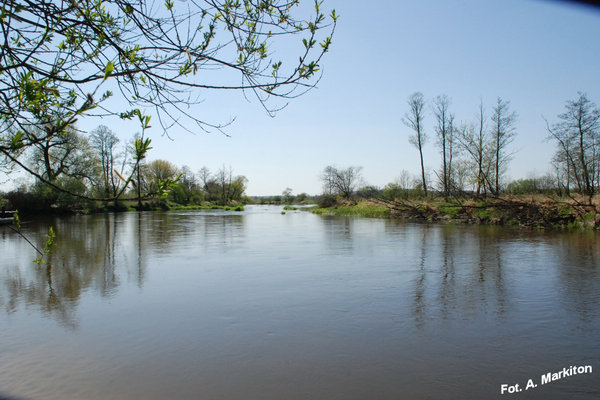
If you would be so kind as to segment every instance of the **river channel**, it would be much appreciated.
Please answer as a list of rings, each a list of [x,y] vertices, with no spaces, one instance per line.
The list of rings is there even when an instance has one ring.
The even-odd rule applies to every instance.
[[[593,233],[530,232],[496,227],[412,224],[382,219],[324,217],[274,206],[248,206],[244,212],[207,211],[130,213],[52,218],[23,223],[23,232],[41,246],[50,224],[58,236],[48,264],[34,264],[34,249],[6,227],[0,226],[0,399],[20,400],[73,399],[327,400],[406,399],[600,399],[600,235]]]

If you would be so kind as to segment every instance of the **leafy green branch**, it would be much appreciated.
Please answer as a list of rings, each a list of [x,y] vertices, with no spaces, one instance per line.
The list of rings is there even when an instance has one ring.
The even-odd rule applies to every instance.
[[[46,262],[45,257],[49,256],[56,237],[55,233],[52,226],[50,226],[48,232],[46,242],[43,249],[38,248],[21,230],[21,223],[20,216],[17,210],[13,215],[13,221],[12,225],[8,225],[9,229],[10,229],[17,234],[27,242],[39,255],[33,262],[40,264]]]

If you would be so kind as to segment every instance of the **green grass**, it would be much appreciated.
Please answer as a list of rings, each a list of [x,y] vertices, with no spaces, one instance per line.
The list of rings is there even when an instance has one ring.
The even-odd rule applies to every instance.
[[[449,216],[453,218],[454,217],[458,214],[461,209],[461,207],[455,203],[445,202],[438,204],[438,207],[440,215],[445,216],[445,215]]]
[[[349,206],[345,205],[332,208],[321,208],[317,207],[307,209],[315,214],[320,215],[345,216],[351,216],[375,218],[386,218],[390,216],[390,210],[387,206],[376,205],[366,202],[361,202],[357,204]]]
[[[575,210],[572,207],[564,205],[558,208],[558,212],[559,216],[563,217],[567,217],[571,215],[575,214]]]
[[[483,209],[478,209],[474,210],[473,215],[473,216],[478,218],[483,222],[487,222],[491,221],[495,219],[501,219],[503,215],[503,213],[499,210],[492,208],[485,208]]]

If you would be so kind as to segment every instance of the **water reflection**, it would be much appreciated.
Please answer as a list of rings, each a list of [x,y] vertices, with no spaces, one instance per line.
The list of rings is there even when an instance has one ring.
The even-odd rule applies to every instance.
[[[600,241],[597,234],[535,234],[484,227],[470,227],[447,225],[407,225],[389,221],[326,217],[318,220],[321,225],[324,243],[332,255],[346,255],[358,260],[376,259],[388,245],[397,249],[394,263],[414,274],[412,292],[413,314],[416,327],[423,328],[427,320],[454,318],[458,312],[464,319],[482,312],[492,312],[501,317],[511,305],[511,293],[505,277],[506,252],[512,257],[525,242],[531,248],[539,248],[559,266],[555,284],[565,303],[586,322],[597,316],[600,297],[595,289],[600,259]],[[6,249],[15,248],[13,256],[6,261],[3,274],[4,288],[0,292],[0,305],[9,313],[15,313],[21,304],[28,308],[34,307],[71,328],[77,327],[76,307],[83,294],[88,291],[96,291],[101,297],[110,297],[116,294],[124,279],[134,282],[140,289],[145,284],[149,260],[168,257],[172,254],[223,254],[248,246],[248,234],[245,223],[247,216],[238,214],[136,213],[51,219],[26,225],[25,230],[32,237],[43,238],[48,225],[54,226],[57,233],[56,244],[48,264],[36,265],[24,261],[33,259],[34,255],[18,238],[3,229],[0,238]]]
[[[47,263],[38,265],[31,262],[36,256],[32,249],[27,247],[20,238],[4,229],[0,237],[5,251],[4,270],[0,275],[4,287],[0,289],[0,304],[9,314],[17,312],[20,305],[29,308],[35,308],[70,329],[75,329],[78,324],[76,310],[82,296],[89,291],[96,291],[101,297],[110,297],[116,294],[124,278],[131,280],[140,288],[144,286],[148,261],[158,257],[163,257],[182,246],[219,247],[228,248],[239,242],[240,233],[243,229],[243,216],[215,216],[199,219],[189,215],[164,213],[141,213],[99,215],[46,219],[35,223],[26,223],[22,229],[31,238],[44,238],[48,226],[53,226],[57,236]]]
[[[419,227],[420,243],[412,243],[405,255],[410,258],[411,247],[414,253],[413,262],[414,267],[413,290],[413,313],[416,327],[423,328],[426,321],[439,319],[454,319],[458,313],[464,318],[477,315],[479,311],[492,312],[500,316],[505,313],[509,299],[503,273],[503,248],[497,237],[479,233],[471,228],[460,227],[449,225],[423,226]]]
[[[558,271],[557,280],[562,283],[558,292],[562,298],[563,302],[573,314],[577,315],[580,320],[587,323],[600,316],[600,292],[597,287],[598,283],[600,260],[600,235],[592,233],[577,235],[569,235],[563,234],[557,235],[559,246],[550,249],[561,267]]]
[[[427,240],[429,231],[429,227],[425,225],[422,230],[420,251],[418,267],[416,272],[418,277],[415,279],[414,300],[414,307],[415,323],[417,328],[423,328],[426,315],[426,271],[425,267],[426,263],[427,247]]]
[[[442,247],[441,251],[442,253],[440,293],[438,297],[441,305],[441,314],[444,319],[448,318],[451,310],[455,309],[456,305],[456,284],[455,263],[454,250],[456,246],[453,240],[456,238],[455,229],[443,227],[442,234],[443,232]],[[423,243],[425,243],[425,238],[424,237]],[[425,249],[425,244],[423,246]]]
[[[306,213],[286,213],[268,210],[240,213],[135,213],[67,218],[26,225],[29,236],[42,238],[49,223],[56,227],[58,243],[49,265],[33,265],[34,253],[16,237],[5,232],[0,237],[0,305],[7,311],[0,318],[5,327],[0,345],[0,388],[8,393],[35,398],[114,398],[171,398],[286,399],[338,397],[348,399],[377,398],[497,398],[499,385],[579,361],[597,365],[600,301],[597,236],[591,235],[542,234],[472,226],[406,224],[387,220],[348,218],[322,218]],[[530,398],[577,398],[577,393],[599,394],[587,380],[576,388],[554,385]]]
[[[346,254],[353,249],[355,241],[354,232],[354,225],[357,220],[353,218],[345,217],[338,217],[324,216],[322,219],[322,224],[324,231],[324,235],[328,248],[339,254]]]
[[[6,289],[6,308],[8,312],[15,312],[21,302],[27,308],[35,307],[44,314],[57,320],[66,327],[75,328],[78,322],[75,310],[80,299],[87,290],[94,288],[103,296],[109,296],[114,293],[119,285],[119,281],[115,268],[115,255],[121,231],[117,221],[114,216],[99,217],[81,217],[46,220],[39,224],[25,224],[24,230],[31,238],[43,238],[48,225],[53,226],[58,236],[47,263],[38,265],[31,262],[35,256],[31,249],[23,247],[18,237],[14,236],[7,238],[4,244],[9,247],[16,247],[24,257],[8,259],[14,264],[8,266],[4,281]]]
[[[478,249],[476,264],[478,268],[477,274],[480,293],[479,300],[483,303],[486,308],[491,304],[496,314],[504,314],[508,297],[506,292],[503,271],[504,266],[502,241],[492,234],[495,231],[489,230],[486,234],[485,229],[483,234],[473,235],[472,239],[476,241]]]

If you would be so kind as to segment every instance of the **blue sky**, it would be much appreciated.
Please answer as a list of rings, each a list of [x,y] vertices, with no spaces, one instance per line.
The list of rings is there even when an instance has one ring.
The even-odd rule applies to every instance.
[[[508,177],[520,178],[549,172],[554,146],[546,141],[544,116],[552,122],[562,110],[566,100],[575,98],[578,91],[585,91],[596,104],[600,102],[600,10],[567,2],[536,0],[433,0],[415,1],[381,0],[376,2],[325,0],[323,6],[328,10],[335,8],[340,18],[333,44],[323,63],[324,76],[318,87],[290,104],[274,118],[270,118],[256,101],[246,101],[241,93],[218,94],[204,93],[205,101],[193,112],[211,122],[219,123],[236,116],[236,122],[227,128],[228,138],[218,132],[194,134],[172,129],[170,139],[161,135],[158,128],[149,131],[154,144],[149,159],[167,159],[179,166],[187,165],[196,171],[205,165],[214,172],[224,165],[249,179],[247,194],[253,195],[279,194],[288,186],[296,193],[318,194],[321,190],[319,175],[325,166],[362,166],[366,182],[379,187],[391,182],[404,170],[419,174],[418,152],[407,142],[410,131],[400,120],[407,110],[406,99],[412,92],[421,91],[429,101],[438,94],[447,94],[452,100],[451,110],[459,121],[473,121],[481,98],[490,112],[498,96],[511,102],[512,109],[518,113],[517,136],[509,149],[515,153],[508,170]],[[440,161],[434,138],[432,114],[427,113],[425,125],[430,138],[425,151],[425,165],[431,169],[438,169]],[[90,120],[79,128],[92,129],[103,122],[125,140],[137,129],[123,122]]]

